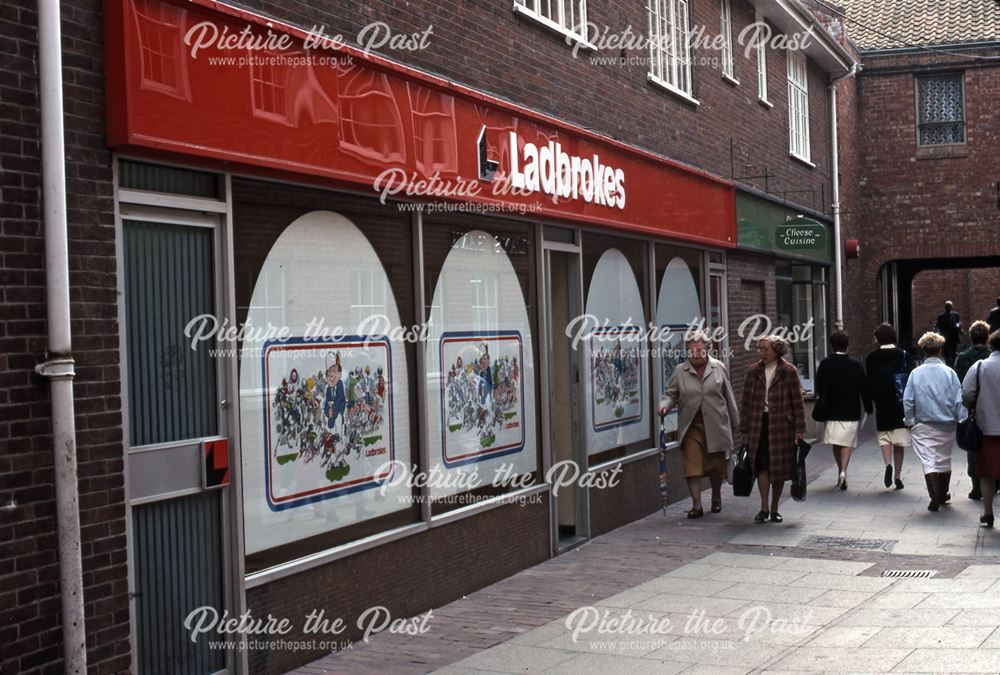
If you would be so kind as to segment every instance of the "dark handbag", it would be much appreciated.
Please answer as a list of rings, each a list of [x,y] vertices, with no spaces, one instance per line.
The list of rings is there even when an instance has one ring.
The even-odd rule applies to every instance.
[[[807,481],[806,474],[805,459],[812,446],[803,440],[796,442],[796,465],[793,473],[791,489],[791,495],[794,500],[800,502],[805,501],[807,496]]]
[[[974,401],[968,417],[964,420],[958,423],[956,429],[956,440],[959,447],[968,452],[973,453],[978,452],[982,446],[982,439],[983,435],[976,420],[975,412],[976,404],[978,399],[980,386],[980,373],[982,365],[981,361],[977,369],[976,382],[976,401]]]
[[[909,373],[908,372],[908,360],[907,353],[901,350],[902,352],[902,372],[898,372],[894,374],[894,384],[897,401],[901,404],[903,403],[904,395]]]
[[[811,414],[811,416],[814,421],[822,423],[827,421],[827,409],[824,398],[820,397],[815,400]]]
[[[736,461],[733,471],[733,478],[732,483],[734,496],[741,497],[749,497],[753,489],[754,478],[748,450],[748,446],[744,443],[736,452]]]

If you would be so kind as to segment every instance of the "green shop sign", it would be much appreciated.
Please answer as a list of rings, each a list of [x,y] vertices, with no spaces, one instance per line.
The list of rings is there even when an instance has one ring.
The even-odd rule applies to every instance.
[[[738,238],[740,246],[813,259],[819,261],[830,262],[832,257],[829,229],[825,224],[799,214],[789,208],[738,191],[736,195]]]
[[[808,218],[797,218],[775,229],[775,244],[779,249],[796,252],[801,251],[821,251],[827,249],[827,228],[822,224]]]

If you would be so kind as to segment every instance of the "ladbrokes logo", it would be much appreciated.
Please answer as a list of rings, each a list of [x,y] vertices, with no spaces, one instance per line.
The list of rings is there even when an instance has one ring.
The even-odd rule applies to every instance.
[[[522,148],[517,132],[510,132],[510,178],[513,188],[545,193],[555,197],[581,199],[587,202],[624,209],[626,200],[624,171],[602,163],[598,154],[593,154],[590,158],[571,155],[565,152],[559,142],[552,141],[539,147],[532,143],[524,143]]]

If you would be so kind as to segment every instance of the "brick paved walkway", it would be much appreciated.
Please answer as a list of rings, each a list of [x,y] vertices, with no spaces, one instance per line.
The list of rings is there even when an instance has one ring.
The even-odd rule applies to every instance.
[[[595,539],[576,549],[433,611],[430,632],[419,636],[377,634],[369,642],[324,658],[294,672],[306,674],[375,672],[424,673],[455,664],[513,640],[512,646],[533,642],[536,629],[553,630],[553,622],[582,606],[600,604],[620,594],[675,572],[714,554],[734,554],[814,560],[866,563],[845,568],[851,577],[821,576],[836,588],[845,582],[862,588],[860,577],[878,577],[884,569],[934,569],[937,581],[954,578],[971,565],[1000,564],[1000,536],[977,529],[979,503],[965,499],[969,481],[964,475],[964,456],[958,455],[952,489],[954,504],[938,514],[928,514],[919,466],[910,452],[904,474],[908,487],[902,492],[888,491],[881,485],[881,455],[871,441],[855,453],[847,492],[834,489],[835,472],[828,446],[817,446],[810,458],[810,495],[806,503],[782,502],[785,524],[754,525],[751,521],[759,506],[757,494],[742,500],[724,492],[724,512],[691,521],[684,518],[688,499],[671,506],[666,516],[657,513]],[[509,672],[558,664],[518,662],[516,658],[500,670]],[[455,672],[485,667],[473,659],[448,670]],[[878,539],[891,550],[856,550],[842,545],[876,546]],[[840,537],[842,547],[827,548],[831,542],[815,539],[822,536]],[[588,665],[600,671],[609,666],[603,657]],[[911,655],[892,653],[898,664]],[[665,671],[678,672],[693,664],[681,662],[684,668],[670,667]],[[803,664],[793,659],[788,663],[802,669]],[[761,657],[772,655],[766,648]]]

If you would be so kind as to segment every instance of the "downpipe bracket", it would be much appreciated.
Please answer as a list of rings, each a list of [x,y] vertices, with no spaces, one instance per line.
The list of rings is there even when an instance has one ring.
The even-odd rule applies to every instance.
[[[35,366],[34,370],[37,374],[52,380],[72,380],[75,376],[75,361],[70,355],[51,358],[46,361]]]

